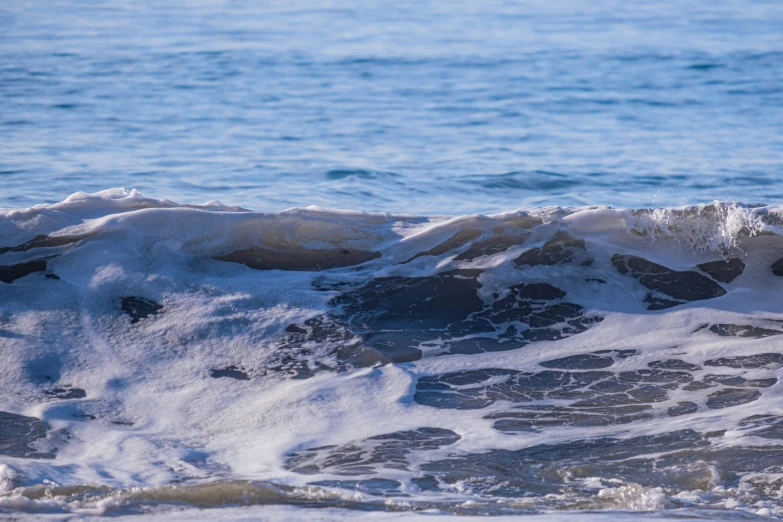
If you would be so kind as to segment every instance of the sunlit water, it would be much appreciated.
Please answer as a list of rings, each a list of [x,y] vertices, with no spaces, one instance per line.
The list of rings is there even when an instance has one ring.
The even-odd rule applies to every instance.
[[[330,207],[435,214],[483,213],[532,206],[559,205],[668,206],[722,200],[775,204],[783,201],[783,8],[778,1],[600,2],[341,2],[141,2],[55,1],[3,2],[0,17],[0,207],[21,207],[60,201],[76,190],[91,192],[117,186],[134,187],[151,196],[198,204],[212,199],[265,211],[315,204]]]
[[[455,515],[530,515],[532,520],[637,520],[639,516],[738,520],[783,517],[783,314],[783,8],[779,2],[473,2],[145,2],[8,1],[0,4],[0,518],[68,520],[98,516],[186,520],[397,519],[453,520]]]

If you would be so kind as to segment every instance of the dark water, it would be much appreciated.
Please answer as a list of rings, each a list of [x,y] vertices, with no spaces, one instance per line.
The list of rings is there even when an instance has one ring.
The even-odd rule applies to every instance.
[[[0,207],[23,207],[61,200],[76,190],[94,191],[117,186],[134,187],[151,196],[192,203],[214,199],[263,211],[309,205],[428,214],[500,211],[524,206],[606,204],[618,206],[668,206],[716,200],[783,202],[783,7],[776,1],[622,2],[437,2],[327,2],[319,5],[285,2],[135,2],[61,1],[4,2],[0,15]]]

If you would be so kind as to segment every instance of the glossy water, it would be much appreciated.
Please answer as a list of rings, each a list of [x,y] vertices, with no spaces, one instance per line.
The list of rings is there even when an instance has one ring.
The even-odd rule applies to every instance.
[[[117,186],[136,187],[151,196],[194,202],[216,199],[262,211],[309,205],[431,214],[497,211],[525,206],[607,204],[618,206],[667,206],[717,200],[783,203],[783,7],[776,1],[621,2],[617,1],[443,2],[226,2],[30,0],[0,4],[0,207],[22,207],[61,200],[76,190],[94,191]]]

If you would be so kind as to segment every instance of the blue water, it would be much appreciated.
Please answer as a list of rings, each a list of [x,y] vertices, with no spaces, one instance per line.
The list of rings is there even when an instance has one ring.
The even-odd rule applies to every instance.
[[[668,206],[719,200],[781,204],[783,199],[783,6],[779,1],[622,2],[618,1],[354,2],[234,2],[33,0],[0,4],[0,207],[22,207],[61,200],[77,190],[90,192],[118,186],[136,187],[148,196],[198,203],[213,199],[262,211],[307,205],[434,214],[498,211],[530,206],[561,205]]]

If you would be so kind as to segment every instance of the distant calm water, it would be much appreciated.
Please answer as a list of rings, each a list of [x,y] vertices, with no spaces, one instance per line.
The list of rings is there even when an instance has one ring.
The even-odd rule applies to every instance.
[[[91,192],[113,187],[137,188],[148,196],[196,203],[213,199],[262,211],[307,205],[431,214],[484,213],[522,207],[556,205],[669,206],[718,200],[783,204],[783,4],[776,1],[623,2],[608,0],[593,2],[303,2],[48,1],[4,2],[0,8],[0,207],[23,207],[61,200],[76,190]]]

